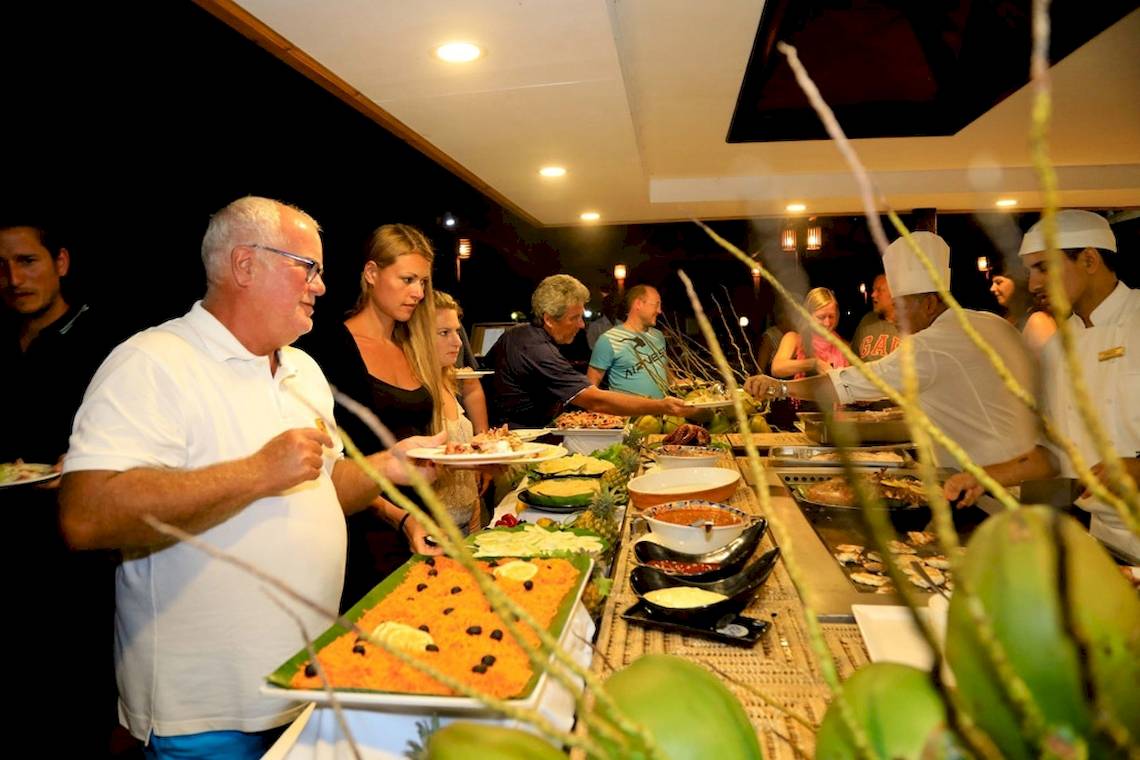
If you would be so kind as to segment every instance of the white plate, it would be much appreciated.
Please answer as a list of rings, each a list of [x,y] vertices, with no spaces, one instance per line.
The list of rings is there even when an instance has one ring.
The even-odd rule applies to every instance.
[[[526,443],[521,449],[510,452],[478,453],[445,454],[446,446],[415,448],[406,452],[407,457],[443,463],[492,464],[513,462],[543,451],[545,444]]]
[[[723,408],[732,406],[734,402],[730,399],[724,399],[722,400],[716,400],[693,402],[685,401],[685,406],[692,408],[705,409]]]
[[[462,380],[467,379],[474,379],[494,374],[494,371],[490,370],[468,370],[464,371],[456,371],[456,379]]]
[[[924,670],[929,670],[933,663],[933,653],[915,625],[907,608],[903,606],[858,605],[854,604],[852,611],[872,662],[886,661],[909,665]],[[928,619],[928,611],[919,609],[919,616]]]
[[[541,447],[540,451],[532,456],[526,456],[519,460],[513,460],[520,464],[528,464],[549,461],[564,457],[569,453],[565,447],[557,445],[536,443],[530,445]]]
[[[554,428],[550,429],[550,434],[559,436],[566,435],[605,435],[624,434],[624,427],[619,428]]]
[[[0,482],[0,488],[4,488],[29,485],[49,481],[59,477],[62,473],[53,471],[45,474],[21,479],[8,482]],[[51,465],[36,465],[34,466],[49,467]]]
[[[530,441],[552,432],[553,428],[538,428],[536,429],[514,429],[510,431],[523,441]]]

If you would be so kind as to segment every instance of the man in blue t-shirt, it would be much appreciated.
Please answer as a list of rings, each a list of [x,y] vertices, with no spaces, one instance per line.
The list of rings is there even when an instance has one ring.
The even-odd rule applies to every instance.
[[[587,373],[589,381],[597,386],[605,378],[611,390],[652,398],[662,398],[667,395],[669,383],[665,337],[654,326],[661,311],[661,299],[657,289],[646,285],[637,285],[626,296],[627,316],[624,323],[612,328],[599,337],[594,347]]]

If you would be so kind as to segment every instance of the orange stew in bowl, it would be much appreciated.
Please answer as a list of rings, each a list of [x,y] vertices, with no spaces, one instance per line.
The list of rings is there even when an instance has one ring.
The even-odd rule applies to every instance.
[[[696,507],[685,507],[659,511],[653,514],[654,519],[669,523],[683,525],[690,525],[697,523],[711,522],[715,527],[737,525],[741,522],[739,517],[731,513],[716,509]]]

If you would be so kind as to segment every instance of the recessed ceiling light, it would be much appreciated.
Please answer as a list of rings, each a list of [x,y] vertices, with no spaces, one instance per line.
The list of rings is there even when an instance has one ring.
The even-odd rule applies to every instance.
[[[454,216],[450,214],[446,214],[443,219],[443,223],[445,227],[452,228],[456,226],[457,222]]]
[[[806,205],[801,203],[793,203],[786,206],[786,211],[795,213],[802,212],[806,210]]]
[[[437,57],[446,62],[453,63],[463,63],[472,61],[480,57],[482,53],[481,49],[473,43],[456,41],[447,43],[439,46],[436,50]]]
[[[1014,199],[1005,198],[997,200],[995,204],[997,207],[1006,208],[1013,207],[1018,205],[1018,200]]]
[[[592,211],[588,212],[585,212],[580,215],[580,219],[583,221],[596,221],[600,219],[600,213]]]
[[[551,177],[551,178],[564,176],[567,172],[565,168],[560,166],[546,166],[539,169],[539,174],[544,177]]]

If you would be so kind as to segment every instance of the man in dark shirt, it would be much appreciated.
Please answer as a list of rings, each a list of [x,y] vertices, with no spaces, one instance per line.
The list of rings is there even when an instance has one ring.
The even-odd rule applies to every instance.
[[[879,359],[891,353],[897,349],[901,341],[895,321],[894,308],[891,292],[885,274],[878,274],[874,280],[871,297],[873,310],[864,316],[857,327],[850,346],[863,361],[871,361]]]
[[[570,343],[584,326],[583,315],[590,291],[569,274],[546,277],[532,294],[533,323],[512,328],[497,341],[487,357],[486,365],[496,373],[485,379],[491,416],[493,425],[508,424],[512,427],[541,427],[547,425],[569,403],[590,411],[627,416],[643,414],[686,416],[698,412],[677,398],[650,399],[598,389],[564,357],[558,347]]]
[[[108,553],[69,553],[58,530],[57,480],[42,484],[10,487],[0,490],[0,498],[13,548],[9,555],[21,581],[14,585],[16,616],[42,615],[66,602],[68,624],[56,616],[42,617],[38,646],[57,655],[26,665],[34,671],[30,679],[16,678],[26,689],[24,704],[37,713],[55,697],[48,693],[60,683],[69,683],[69,699],[82,708],[72,712],[67,730],[55,739],[54,749],[63,756],[99,756],[107,752],[115,720],[115,692],[112,658],[114,558]],[[0,297],[4,306],[0,319],[0,398],[5,398],[6,433],[0,436],[0,463],[22,458],[25,462],[59,465],[66,450],[73,419],[91,377],[118,337],[97,321],[87,304],[72,304],[63,296],[62,281],[71,266],[70,253],[43,228],[22,226],[0,226]]]

